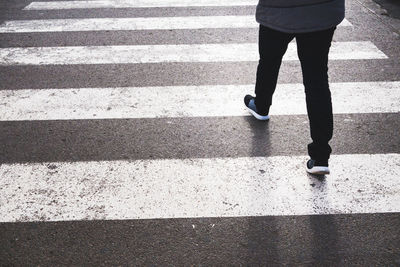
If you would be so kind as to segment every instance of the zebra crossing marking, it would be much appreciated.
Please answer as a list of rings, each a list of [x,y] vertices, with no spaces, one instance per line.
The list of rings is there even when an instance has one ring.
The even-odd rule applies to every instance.
[[[99,18],[77,19],[59,19],[37,20],[22,20],[6,21],[0,25],[0,33],[13,33],[42,32],[57,32],[80,31],[97,31],[120,30],[152,30],[187,29],[225,28],[255,28],[259,25],[255,20],[254,16],[193,16],[189,17],[172,17],[128,18]],[[338,26],[352,26],[346,19]]]
[[[89,220],[99,219],[108,220],[167,218],[221,217],[240,216],[266,216],[363,213],[400,212],[400,154],[354,154],[350,155],[332,155],[331,162],[332,173],[324,182],[320,182],[306,174],[304,167],[306,156],[248,157],[236,158],[135,160],[131,161],[73,162],[63,162],[8,164],[0,164],[0,205],[1,222],[32,221]]]
[[[60,162],[13,164],[0,164],[0,213],[2,222],[113,219],[129,219],[243,216],[265,216],[355,213],[400,212],[400,168],[400,154],[333,155],[331,159],[332,173],[324,183],[319,183],[304,172],[305,157],[230,158],[120,161],[86,162]],[[109,64],[176,62],[187,62],[258,61],[257,44],[205,44],[199,45],[114,46],[12,48],[0,48],[0,65]],[[117,93],[115,100],[121,101],[121,96],[139,91],[154,94],[154,99],[172,99],[178,104],[184,100],[190,103],[191,99],[176,99],[169,89],[183,89],[178,87],[150,87],[144,88],[88,88],[59,90],[55,89],[2,91],[2,98],[17,100],[10,115],[10,108],[0,113],[9,116],[5,120],[18,120],[19,116],[28,114],[23,98],[27,96],[31,104],[40,104],[54,97],[60,98],[49,104],[60,105],[62,99],[72,107],[81,101],[88,105],[93,104],[87,100],[99,101],[93,105],[102,105],[99,112],[106,114],[115,111],[120,114],[125,112],[120,108],[104,111],[106,103],[91,95],[97,93],[105,98]],[[399,112],[398,82],[366,83],[331,84],[334,97],[345,101],[351,99],[350,103],[339,103],[344,108],[354,107],[356,112],[360,113],[369,108],[374,112]],[[255,6],[255,1],[239,0],[210,1],[173,0],[121,1],[104,0],[100,1],[77,1],[33,2],[23,10],[46,10],[67,9],[214,6]],[[330,60],[385,59],[386,55],[370,42],[341,42],[332,44]],[[17,31],[46,31],[38,21],[12,21],[3,23],[4,29]],[[296,103],[289,105],[295,109],[300,106],[296,97],[301,85],[278,85],[276,97],[289,97],[291,86]],[[95,21],[103,27],[115,27],[104,19],[81,19],[76,29],[82,32],[87,26],[81,24]],[[37,110],[36,117],[20,117],[23,120],[42,119],[51,113],[51,109],[47,106]],[[48,20],[47,29],[59,27],[64,31],[73,26],[63,25],[61,20]],[[283,60],[297,60],[295,44],[291,44]],[[239,86],[212,86],[239,95]],[[193,86],[182,88],[190,90],[206,90],[210,88]],[[351,92],[342,91],[335,85],[347,87]],[[367,85],[379,87],[368,93]],[[65,119],[67,110],[56,114]],[[2,101],[0,109],[12,104]],[[346,20],[341,26],[352,26]],[[192,91],[188,91],[188,96],[197,95]],[[211,96],[217,92],[207,92],[207,97]],[[132,105],[139,107],[142,103],[138,102]],[[369,101],[368,97],[374,97],[374,101]],[[213,104],[209,102],[212,113]],[[78,94],[75,100],[72,94]],[[334,106],[336,112],[341,110]]]
[[[101,88],[44,89],[6,90],[0,91],[0,121],[35,120],[66,120],[89,119],[153,118],[168,117],[198,117],[221,116],[244,116],[248,114],[243,105],[243,96],[247,93],[253,93],[254,85],[209,85],[205,86],[181,86],[147,87]],[[355,82],[351,83],[330,83],[333,101],[333,110],[335,114],[356,113],[383,113],[400,112],[400,82]],[[304,96],[304,88],[302,84],[278,84],[270,114],[275,115],[291,115],[306,114],[306,108]]]
[[[168,7],[200,7],[235,6],[255,6],[258,2],[254,0],[221,0],[217,1],[213,0],[199,0],[195,1],[189,0],[142,0],[138,1],[122,0],[97,0],[93,1],[61,1],[33,2],[24,8],[24,10],[35,10],[80,9],[110,8],[145,8]]]
[[[183,45],[138,45],[128,46],[124,45],[118,46],[81,46],[47,47],[5,48],[0,48],[0,65],[59,65],[82,64],[128,64],[149,63],[172,62],[230,62],[259,61],[258,49],[258,45],[254,43],[241,43],[239,44],[205,44]],[[370,41],[363,41],[359,42],[333,42],[331,48],[329,56],[330,60],[380,59],[385,59],[388,57],[381,51]],[[283,59],[285,61],[298,60],[296,44],[291,42]]]

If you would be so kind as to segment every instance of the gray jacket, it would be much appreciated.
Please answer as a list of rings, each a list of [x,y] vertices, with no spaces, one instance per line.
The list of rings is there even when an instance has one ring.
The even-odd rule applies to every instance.
[[[257,22],[267,27],[280,31],[290,33],[299,33],[323,30],[337,26],[344,19],[345,13],[345,0],[259,0],[256,12],[256,18]]]

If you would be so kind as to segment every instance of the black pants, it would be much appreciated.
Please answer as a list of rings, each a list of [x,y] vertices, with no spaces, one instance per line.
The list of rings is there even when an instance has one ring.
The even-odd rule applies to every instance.
[[[294,38],[296,38],[298,55],[301,63],[303,78],[303,82],[305,89],[308,116],[310,123],[310,129],[312,141],[308,146],[308,152],[310,157],[318,161],[327,162],[332,150],[328,143],[331,140],[333,131],[333,122],[331,98],[328,81],[328,55],[332,40],[335,28],[311,33],[291,34],[277,31],[260,25],[259,36],[259,50],[260,58],[257,70],[257,77],[255,89],[257,110],[267,113],[272,102],[272,97],[276,87],[279,70],[281,64],[282,58],[286,51],[289,43]]]

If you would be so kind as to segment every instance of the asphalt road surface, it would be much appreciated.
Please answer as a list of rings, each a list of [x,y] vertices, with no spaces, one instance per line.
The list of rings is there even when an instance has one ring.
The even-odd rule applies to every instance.
[[[242,104],[243,95],[253,92],[258,57],[257,50],[258,26],[254,18],[256,1],[244,0],[197,1],[180,0],[35,2],[17,0],[0,2],[0,266],[163,266],[167,265],[302,266],[399,266],[400,262],[400,41],[396,5],[386,6],[387,12],[370,0],[347,0],[346,20],[337,28],[330,55],[329,73],[332,91],[335,129],[332,141],[331,174],[323,178],[306,175],[307,145],[310,141],[300,67],[295,48],[291,43],[282,65],[270,121],[261,123],[249,115]]]

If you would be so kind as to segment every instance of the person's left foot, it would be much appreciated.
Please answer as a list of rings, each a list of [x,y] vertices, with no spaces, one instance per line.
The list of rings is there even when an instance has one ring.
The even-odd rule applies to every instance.
[[[308,173],[318,175],[325,175],[330,174],[330,169],[329,171],[328,163],[324,162],[318,162],[312,159],[309,159],[307,163],[306,169]]]
[[[255,97],[254,97],[250,95],[246,95],[244,98],[244,102],[246,106],[249,111],[256,119],[261,120],[269,120],[270,116],[269,117],[268,112],[265,113],[257,111],[257,109],[255,103]]]

